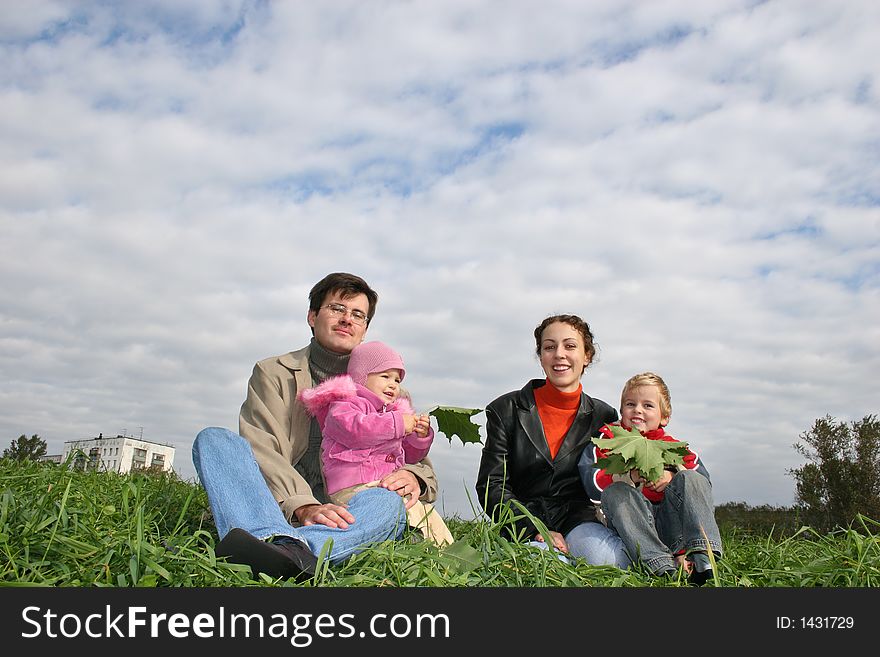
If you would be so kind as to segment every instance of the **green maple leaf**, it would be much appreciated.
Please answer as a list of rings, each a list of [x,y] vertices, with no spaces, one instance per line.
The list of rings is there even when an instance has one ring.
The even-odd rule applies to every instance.
[[[448,564],[451,570],[456,573],[461,574],[467,573],[472,571],[479,567],[482,563],[482,553],[463,541],[459,540],[449,545],[444,547],[441,551],[443,562]]]
[[[610,425],[613,438],[592,438],[592,442],[606,452],[606,457],[597,460],[597,466],[603,468],[610,474],[622,474],[636,468],[644,478],[650,481],[657,481],[666,466],[683,464],[683,458],[687,453],[687,443],[682,441],[674,442],[648,439],[635,429],[628,430],[618,425]]]
[[[598,459],[596,465],[610,474],[622,474],[631,470],[631,462],[626,460],[620,454],[612,453],[607,456]]]
[[[453,435],[458,435],[462,443],[481,443],[478,425],[471,420],[472,416],[480,413],[484,409],[477,409],[446,406],[436,406],[427,413],[436,419],[438,431],[446,435],[451,444]]]

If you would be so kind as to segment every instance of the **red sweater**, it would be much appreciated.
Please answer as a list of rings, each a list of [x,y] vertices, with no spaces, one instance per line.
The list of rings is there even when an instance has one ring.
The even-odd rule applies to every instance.
[[[568,430],[572,425],[578,409],[582,392],[581,384],[575,392],[562,392],[548,381],[544,386],[535,389],[534,393],[538,412],[552,459],[556,456]]]

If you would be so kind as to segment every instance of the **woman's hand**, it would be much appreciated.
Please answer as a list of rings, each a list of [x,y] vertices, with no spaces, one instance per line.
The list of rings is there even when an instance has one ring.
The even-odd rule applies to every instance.
[[[421,493],[420,485],[416,476],[408,470],[402,469],[398,469],[385,477],[379,482],[379,486],[397,493],[404,499],[406,509],[409,509],[416,504]]]
[[[552,540],[552,547],[566,554],[568,553],[568,547],[562,535],[558,532],[554,531],[550,531],[549,533]],[[535,540],[539,542],[545,542],[543,535],[539,533],[535,536]]]

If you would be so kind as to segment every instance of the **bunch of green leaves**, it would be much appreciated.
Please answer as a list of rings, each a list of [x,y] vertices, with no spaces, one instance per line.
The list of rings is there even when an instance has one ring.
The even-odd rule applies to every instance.
[[[683,465],[683,457],[688,453],[686,441],[673,442],[660,440],[651,440],[644,436],[636,429],[627,429],[618,425],[609,425],[614,438],[592,438],[592,442],[605,452],[607,456],[597,459],[597,466],[604,469],[610,474],[622,474],[635,469],[648,481],[656,481],[662,474],[666,466]]]

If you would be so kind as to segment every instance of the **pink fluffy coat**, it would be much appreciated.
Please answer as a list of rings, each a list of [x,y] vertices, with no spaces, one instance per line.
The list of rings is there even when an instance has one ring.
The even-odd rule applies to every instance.
[[[324,474],[329,495],[347,487],[380,479],[408,463],[415,463],[426,457],[433,439],[433,430],[424,438],[414,433],[405,434],[403,415],[415,413],[407,398],[402,396],[391,405],[386,405],[379,397],[355,382],[347,374],[329,379],[317,386],[300,392],[298,398],[319,423],[322,433],[322,457]]]

